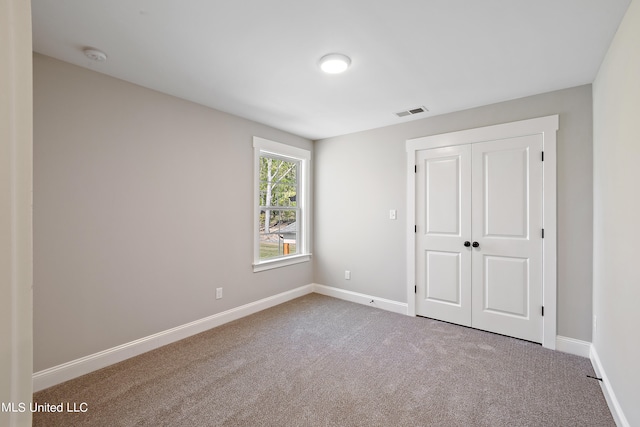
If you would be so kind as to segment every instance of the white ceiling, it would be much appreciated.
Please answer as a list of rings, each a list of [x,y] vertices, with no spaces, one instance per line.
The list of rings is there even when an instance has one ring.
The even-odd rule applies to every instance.
[[[334,136],[593,82],[596,72],[631,0],[225,0],[32,0],[34,51],[178,97],[256,121],[312,139]],[[321,56],[334,52],[344,53],[352,58],[352,67],[342,75],[324,75],[316,64]],[[109,56],[105,63],[93,63],[82,54],[83,47],[99,48]],[[393,113],[425,105],[430,112],[400,119]]]

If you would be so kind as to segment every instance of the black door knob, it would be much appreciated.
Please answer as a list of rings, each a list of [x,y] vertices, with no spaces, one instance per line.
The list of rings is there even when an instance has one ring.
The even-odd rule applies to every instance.
[[[471,242],[467,241],[465,241],[464,244],[465,247],[469,247],[471,246]]]
[[[475,248],[479,247],[479,243],[477,242],[473,242],[472,246]]]

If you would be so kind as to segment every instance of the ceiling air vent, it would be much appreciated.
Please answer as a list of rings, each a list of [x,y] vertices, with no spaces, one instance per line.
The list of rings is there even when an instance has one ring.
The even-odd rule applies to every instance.
[[[403,117],[407,116],[421,113],[428,112],[427,108],[423,106],[422,106],[420,107],[419,107],[407,110],[406,111],[396,112],[395,115],[399,117]]]

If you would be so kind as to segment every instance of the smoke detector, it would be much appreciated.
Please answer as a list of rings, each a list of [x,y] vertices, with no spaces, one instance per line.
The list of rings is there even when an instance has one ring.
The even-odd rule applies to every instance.
[[[105,62],[107,58],[107,55],[103,52],[99,50],[91,48],[85,48],[83,51],[84,55],[93,61],[98,62]]]

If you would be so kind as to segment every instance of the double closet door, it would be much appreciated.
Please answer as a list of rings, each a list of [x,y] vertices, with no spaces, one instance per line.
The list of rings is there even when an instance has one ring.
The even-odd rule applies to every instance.
[[[543,292],[543,165],[541,157],[543,137],[539,134],[416,151],[417,166],[415,176],[416,202],[416,314],[536,342],[542,342],[543,326],[542,310]]]

